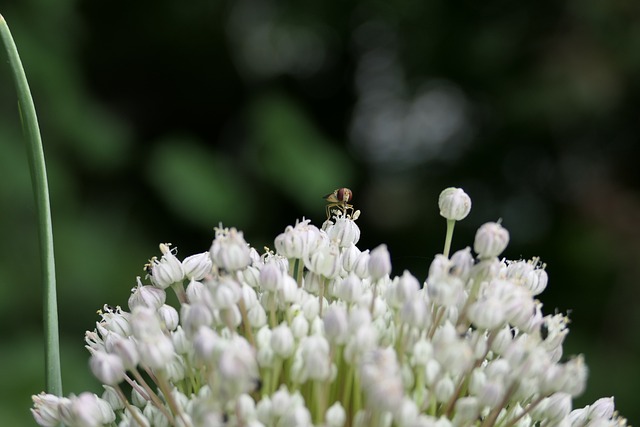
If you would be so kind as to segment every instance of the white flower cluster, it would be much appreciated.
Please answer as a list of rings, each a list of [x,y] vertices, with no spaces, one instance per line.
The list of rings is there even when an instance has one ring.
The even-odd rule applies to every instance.
[[[508,243],[509,234],[499,223],[488,223],[479,228],[473,246],[476,255],[467,247],[448,256],[436,254],[424,284],[407,271],[391,278],[391,259],[385,244],[370,251],[357,248],[360,230],[351,216],[339,211],[319,229],[306,219],[288,227],[275,240],[275,250],[259,254],[236,229],[218,228],[210,250],[179,260],[167,244],[160,245],[162,256],[146,265],[150,285],[139,280],[128,301],[129,310],[104,306],[95,330],[85,333],[91,371],[105,385],[102,397],[89,393],[63,398],[43,393],[34,397],[33,415],[40,426],[100,426],[245,426],[249,427],[362,426],[437,427],[624,426],[627,422],[614,411],[613,398],[601,399],[584,409],[572,409],[572,399],[584,390],[588,371],[581,356],[563,361],[562,343],[568,332],[566,316],[543,314],[536,296],[546,288],[548,277],[539,259],[510,261],[498,258]],[[440,198],[441,210],[449,221],[467,216],[471,201],[461,189],[447,189]],[[179,305],[175,308],[167,303],[167,289],[174,291]]]

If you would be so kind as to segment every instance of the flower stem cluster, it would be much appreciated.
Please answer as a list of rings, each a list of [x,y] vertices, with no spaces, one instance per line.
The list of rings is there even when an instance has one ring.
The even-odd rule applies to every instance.
[[[180,260],[168,244],[160,245],[161,259],[153,258],[146,267],[147,278],[138,278],[128,301],[128,310],[104,306],[94,331],[86,331],[85,342],[90,354],[90,370],[104,385],[104,393],[64,397],[42,394],[33,397],[33,414],[38,425],[99,426],[278,426],[366,426],[431,427],[624,426],[626,422],[615,413],[613,399],[600,399],[586,409],[572,409],[572,398],[583,392],[588,372],[582,356],[563,358],[562,344],[568,331],[566,315],[543,315],[541,303],[534,298],[546,288],[549,279],[541,261],[509,261],[498,258],[508,245],[508,232],[499,223],[488,223],[479,228],[474,244],[475,255],[468,246],[449,255],[452,228],[448,229],[444,254],[435,255],[426,280],[420,281],[408,271],[393,277],[390,252],[383,244],[369,251],[357,247],[361,232],[353,217],[339,212],[319,228],[304,220],[286,228],[275,240],[275,250],[261,254],[246,243],[240,231],[219,227],[209,250]],[[440,211],[449,223],[465,218],[472,202],[461,189],[446,189],[440,199]],[[175,292],[177,304],[169,305],[166,292]]]

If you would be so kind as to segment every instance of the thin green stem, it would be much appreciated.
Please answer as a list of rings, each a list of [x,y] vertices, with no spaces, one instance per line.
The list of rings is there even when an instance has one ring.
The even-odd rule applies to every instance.
[[[447,227],[445,240],[445,244],[443,252],[443,255],[448,258],[451,246],[453,233],[456,221],[454,220],[447,219]]]
[[[38,122],[35,108],[26,77],[16,46],[5,19],[0,14],[0,36],[6,49],[17,92],[18,104],[21,121],[27,144],[27,150],[38,219],[38,231],[44,290],[43,295],[43,313],[45,340],[45,385],[47,392],[62,397],[62,381],[61,376],[58,321],[53,236],[48,187],[44,155]]]

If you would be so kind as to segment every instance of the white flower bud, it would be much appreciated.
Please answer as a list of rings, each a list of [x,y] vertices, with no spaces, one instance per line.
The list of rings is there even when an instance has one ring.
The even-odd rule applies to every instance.
[[[182,357],[175,353],[174,356],[170,363],[166,365],[164,370],[168,379],[173,383],[177,383],[181,381],[185,378],[186,372],[185,363]]]
[[[137,386],[132,388],[131,393],[131,403],[137,407],[139,408],[143,408],[148,403],[149,399],[147,395],[142,393],[142,389],[139,385]]]
[[[260,421],[265,425],[269,425],[273,424],[273,420],[272,407],[273,406],[271,398],[268,396],[263,396],[260,400],[256,405],[256,415],[259,421]]]
[[[298,340],[308,335],[310,326],[308,320],[302,315],[296,315],[291,322],[291,331],[294,337]]]
[[[179,315],[176,309],[172,306],[165,304],[159,308],[158,312],[163,330],[172,331],[176,329],[179,324]]]
[[[477,230],[474,243],[474,250],[480,259],[487,259],[496,257],[502,253],[507,247],[509,240],[509,232],[498,223],[492,222],[488,222],[483,225]]]
[[[455,391],[455,385],[452,379],[448,376],[444,376],[436,382],[434,389],[434,394],[437,402],[441,402],[441,403],[449,401],[453,395]]]
[[[248,421],[256,419],[256,404],[253,398],[249,395],[245,393],[238,396],[235,407],[238,418],[242,420]]]
[[[125,409],[122,415],[122,421],[118,425],[118,427],[151,427],[151,423],[144,415],[139,407],[133,406]],[[133,410],[136,414],[135,416],[129,411]],[[142,421],[142,425],[139,424],[138,420]]]
[[[496,335],[491,345],[491,350],[498,355],[501,355],[505,353],[512,342],[513,338],[513,333],[511,327],[506,324]]]
[[[502,301],[497,298],[486,298],[481,300],[476,301],[470,305],[467,311],[467,315],[469,319],[476,327],[490,331],[498,328],[504,324],[506,315]]]
[[[241,271],[241,275],[244,280],[244,283],[255,289],[259,287],[260,283],[259,282],[259,278],[260,270],[255,266],[251,265]]]
[[[242,290],[239,283],[233,279],[228,277],[226,277],[216,281],[207,282],[206,286],[207,286],[211,293],[213,303],[215,308],[222,309],[229,308],[236,305],[242,296]]]
[[[143,286],[139,277],[137,279],[138,283],[137,287],[133,289],[128,301],[128,305],[131,311],[137,306],[142,305],[151,308],[156,309],[163,305],[166,300],[166,294],[164,290],[154,286],[146,285],[148,286]]]
[[[367,352],[363,354],[363,359],[360,365],[360,372],[362,388],[365,392],[368,399],[368,404],[373,408],[385,411],[393,411],[399,408],[404,396],[404,391],[401,377],[400,370],[395,351],[388,347],[383,349],[379,348]]]
[[[332,242],[309,253],[309,256],[304,258],[305,267],[314,273],[329,278],[335,278],[340,272],[340,253],[339,248],[335,242]]]
[[[212,298],[209,289],[202,282],[192,279],[189,283],[186,288],[186,293],[187,299],[190,304],[201,303],[211,306],[213,306]]]
[[[49,394],[43,392],[37,395],[33,395],[32,399],[34,406],[31,410],[33,416],[38,425],[45,427],[55,427],[61,422],[59,412],[59,406],[68,404],[70,403],[70,399]]]
[[[570,394],[560,392],[559,393],[555,393],[546,399],[544,415],[546,420],[558,422],[568,416],[572,409],[572,399]]]
[[[181,312],[182,326],[188,336],[192,336],[201,326],[209,326],[213,324],[213,315],[210,309],[202,303],[196,303],[191,305],[183,304],[181,308]]]
[[[281,286],[283,281],[283,274],[281,270],[276,263],[272,262],[267,262],[260,270],[259,278],[262,289],[267,291],[274,292],[278,290]]]
[[[216,235],[209,252],[214,264],[228,272],[232,272],[246,268],[251,262],[250,249],[243,236],[243,233],[238,231],[234,228],[229,229],[217,229]]]
[[[354,303],[358,302],[361,298],[363,293],[363,287],[362,280],[353,272],[348,274],[348,276],[338,282],[335,291],[336,296],[342,300],[348,303]]]
[[[368,265],[368,269],[371,279],[375,281],[389,275],[391,272],[391,262],[390,255],[387,248],[386,244],[382,244],[375,248],[371,251],[369,260]]]
[[[293,354],[294,346],[294,338],[290,328],[284,323],[282,323],[272,330],[270,343],[272,348],[275,354],[284,359],[288,358]]]
[[[464,283],[459,278],[452,276],[437,278],[434,280],[428,279],[427,282],[426,289],[429,297],[435,304],[446,307],[451,307],[457,305],[460,300],[463,296],[464,288]]]
[[[192,352],[192,343],[188,339],[185,332],[181,326],[179,326],[172,332],[171,336],[172,340],[175,350],[178,354],[186,354]]]
[[[220,385],[227,396],[236,396],[240,394],[250,392],[254,390],[259,377],[258,372],[258,366],[254,350],[248,342],[241,336],[237,335],[233,337],[232,342],[222,351],[217,365],[220,376]]]
[[[158,409],[154,404],[148,403],[143,410],[143,414],[153,427],[169,427],[170,425],[169,421],[163,413],[163,412]]]
[[[259,304],[255,304],[253,307],[249,308],[247,315],[249,322],[253,328],[260,328],[267,323],[267,316],[265,311],[263,307]]]
[[[284,304],[292,303],[296,300],[298,289],[297,281],[288,275],[285,275],[283,278],[282,283],[280,287],[277,292],[277,299],[281,306]]]
[[[462,281],[466,282],[470,276],[470,274],[474,264],[474,260],[471,251],[471,247],[466,247],[465,249],[459,250],[454,253],[451,257],[451,266],[449,270],[449,274],[459,277]]]
[[[576,397],[583,393],[586,386],[586,382],[588,375],[588,369],[584,361],[584,357],[580,355],[564,363],[565,387],[561,390],[569,393],[572,397]]]
[[[422,338],[416,342],[413,348],[412,353],[412,364],[415,364],[417,366],[426,366],[429,360],[431,360],[433,356],[433,347],[430,341],[425,340],[427,339]]]
[[[454,220],[459,221],[465,218],[469,214],[471,207],[471,199],[462,189],[451,187],[441,191],[438,203],[440,211],[440,215],[449,220]]]
[[[120,397],[115,388],[107,385],[103,385],[104,391],[101,397],[114,411],[122,410],[124,408],[124,404]]]
[[[276,417],[280,417],[290,410],[294,405],[293,399],[290,394],[285,385],[281,385],[279,389],[271,396],[271,410],[272,416]]]
[[[353,271],[360,279],[364,279],[369,277],[369,264],[370,254],[369,249],[361,252],[355,262],[353,267]]]
[[[356,261],[361,252],[355,245],[356,244],[352,244],[343,250],[341,255],[342,265],[345,271],[349,272],[353,271]]]
[[[131,338],[123,338],[111,333],[105,341],[105,347],[108,352],[114,354],[120,358],[125,369],[130,370],[135,368],[139,361],[139,356],[136,345]]]
[[[172,341],[169,337],[163,334],[159,334],[159,335],[142,340],[138,344],[138,349],[140,354],[141,364],[154,370],[163,369],[171,362],[174,356],[174,349]]]
[[[323,318],[325,333],[330,342],[338,345],[343,344],[347,341],[348,335],[348,322],[346,310],[342,306],[332,305],[328,309]]]
[[[304,365],[304,376],[310,380],[323,381],[328,380],[331,372],[331,360],[329,356],[330,345],[324,336],[318,335],[312,335],[302,339],[300,343],[300,349],[301,355]]]
[[[60,418],[63,424],[81,427],[88,427],[99,426],[111,423],[115,421],[115,414],[108,404],[92,393],[84,392],[77,396],[74,396],[63,405],[59,406]]]
[[[480,411],[480,404],[477,397],[468,396],[470,397],[462,397],[458,399],[455,404],[455,415],[453,423],[455,425],[468,425],[472,423],[472,421],[476,420],[479,415]]]
[[[192,255],[184,259],[182,263],[183,268],[186,278],[190,280],[201,280],[203,279],[212,272],[213,264],[209,252],[205,252],[193,255]]]
[[[400,313],[401,321],[413,327],[423,330],[430,326],[430,319],[428,315],[428,308],[425,300],[421,295],[404,303]]]
[[[150,263],[150,279],[153,285],[161,289],[165,289],[175,283],[180,282],[184,279],[184,271],[181,263],[170,249],[167,244],[160,244],[160,250],[163,254],[163,255],[159,262],[155,257]]]
[[[405,270],[402,276],[395,278],[388,290],[388,294],[387,303],[394,308],[400,308],[405,302],[410,301],[416,298],[417,293],[420,288],[420,285],[418,281],[409,271]]]
[[[162,331],[161,324],[158,316],[156,310],[143,306],[136,306],[131,314],[131,327],[133,336],[138,339],[144,339],[149,336],[161,335]]]
[[[359,241],[360,235],[360,230],[356,223],[350,218],[340,216],[335,219],[335,224],[330,227],[327,232],[331,240],[336,240],[341,248],[349,247],[350,245],[354,245]]]
[[[305,406],[296,406],[285,413],[281,417],[278,423],[278,427],[312,427],[313,425],[310,412]]]
[[[396,423],[400,426],[414,426],[417,419],[420,411],[415,402],[411,399],[407,397],[404,397],[399,407],[394,410],[394,419]]]
[[[505,386],[502,381],[494,380],[487,380],[481,387],[481,391],[477,395],[480,404],[484,406],[495,407],[500,404],[504,397],[505,391]]]
[[[328,427],[343,427],[346,421],[346,413],[340,402],[336,401],[332,406],[328,408],[325,415],[325,419]]]
[[[101,383],[109,385],[116,385],[124,379],[125,369],[123,362],[119,356],[103,352],[96,352],[91,355],[89,363],[90,364],[90,368],[93,374]]]
[[[610,420],[613,416],[615,408],[614,401],[614,397],[609,397],[605,398],[601,398],[597,400],[590,406],[588,411],[590,419],[597,419]]]

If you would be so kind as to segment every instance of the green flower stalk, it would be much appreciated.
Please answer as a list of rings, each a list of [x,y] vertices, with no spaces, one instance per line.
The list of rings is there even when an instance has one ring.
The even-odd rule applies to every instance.
[[[181,259],[167,244],[160,244],[161,257],[146,265],[147,278],[138,278],[125,309],[105,305],[94,330],[85,335],[92,373],[105,385],[101,396],[89,393],[63,398],[44,393],[34,396],[33,416],[40,426],[49,427],[61,422],[70,427],[116,426],[334,427],[588,427],[596,426],[625,427],[626,421],[615,412],[613,398],[603,398],[584,408],[573,409],[573,401],[586,387],[587,368],[581,355],[564,361],[562,344],[568,332],[568,318],[562,314],[544,315],[537,297],[548,286],[547,272],[539,259],[512,261],[498,258],[508,243],[508,232],[499,224],[491,222],[481,226],[471,247],[435,256],[424,283],[407,271],[392,278],[391,258],[384,243],[370,251],[357,248],[361,232],[355,221],[360,213],[336,209],[320,229],[306,219],[288,227],[274,240],[275,252],[267,249],[261,254],[246,243],[241,231],[217,227],[210,250]],[[460,221],[470,212],[470,200],[462,190],[449,189],[439,206],[447,220]],[[167,291],[179,295],[177,306],[168,305]]]
[[[27,150],[38,219],[38,227],[44,291],[43,296],[43,301],[45,341],[45,355],[46,389],[51,395],[62,396],[57,305],[54,253],[52,224],[45,161],[40,132],[35,108],[25,73],[13,38],[7,24],[2,15],[0,15],[0,37],[5,47],[17,90],[18,106],[23,129],[26,138]]]

